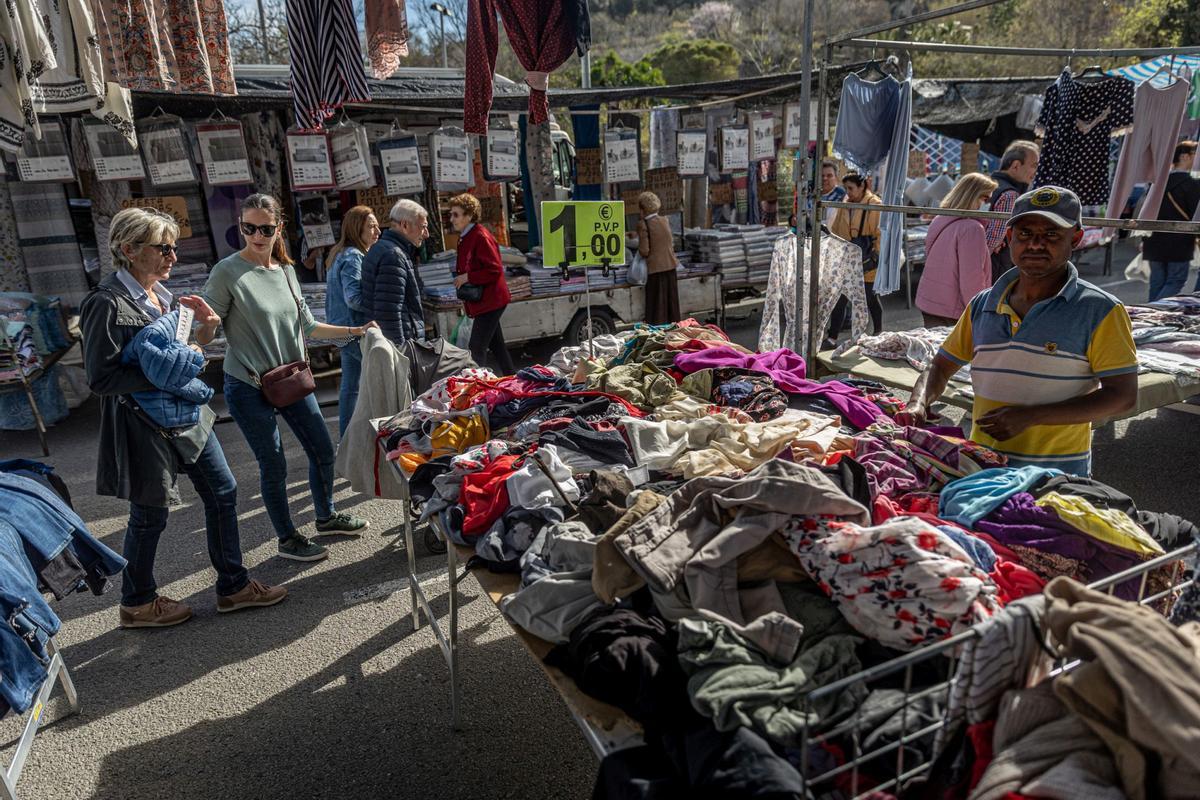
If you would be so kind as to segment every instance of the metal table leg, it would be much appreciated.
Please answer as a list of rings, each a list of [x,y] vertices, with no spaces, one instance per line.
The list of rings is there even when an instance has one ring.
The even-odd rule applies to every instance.
[[[46,437],[47,430],[33,391],[33,387],[27,376],[22,373],[22,383],[31,409],[42,450],[44,456],[49,456],[50,454]]]
[[[45,707],[56,685],[61,683],[69,705],[69,714],[78,713],[80,706],[76,689],[54,640],[47,640],[47,652],[51,657],[47,677],[37,693],[27,719],[15,752],[7,769],[0,769],[0,800],[17,800],[16,787],[40,725]]]
[[[410,592],[410,601],[412,612],[412,619],[414,630],[420,628],[420,610],[418,599],[415,547],[409,499],[405,497],[402,501],[402,512],[403,528],[408,565]]]

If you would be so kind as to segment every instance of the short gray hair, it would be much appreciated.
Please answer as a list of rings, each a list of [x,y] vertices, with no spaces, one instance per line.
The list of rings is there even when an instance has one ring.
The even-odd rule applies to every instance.
[[[1001,162],[1001,170],[1006,170],[1014,163],[1019,161],[1025,164],[1028,160],[1030,155],[1040,155],[1040,148],[1036,143],[1026,140],[1013,140],[1009,145],[1002,155]]]
[[[136,247],[152,243],[161,243],[164,238],[177,239],[179,235],[179,226],[174,217],[164,212],[149,208],[130,207],[122,210],[112,217],[109,232],[109,247],[115,267],[129,269],[132,264],[121,247],[126,244]]]
[[[392,221],[399,223],[411,223],[416,224],[423,218],[429,217],[426,211],[419,203],[409,199],[400,199],[394,204],[389,213],[389,216]]]

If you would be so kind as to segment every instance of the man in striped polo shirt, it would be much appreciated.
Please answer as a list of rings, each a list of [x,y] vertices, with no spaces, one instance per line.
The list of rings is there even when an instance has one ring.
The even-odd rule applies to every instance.
[[[1128,411],[1135,406],[1137,397],[1137,358],[1128,314],[1119,300],[1080,278],[1069,257],[1082,236],[1080,201],[1072,191],[1048,185],[1022,195],[1015,203],[1006,233],[1015,266],[973,299],[914,388],[908,410],[896,419],[904,424],[918,424],[926,419],[929,406],[942,394],[951,376],[969,362],[974,393],[972,439],[1007,455],[1011,466],[1033,465],[1058,468],[1070,474],[1090,475],[1091,423]]]

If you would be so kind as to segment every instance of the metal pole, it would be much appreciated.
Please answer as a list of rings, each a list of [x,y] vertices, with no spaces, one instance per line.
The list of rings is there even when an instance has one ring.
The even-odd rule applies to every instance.
[[[885,213],[919,214],[933,216],[944,216],[1007,220],[1011,214],[1002,212],[896,205],[841,202],[824,202],[823,206],[832,208],[863,209]],[[1200,221],[1116,219],[1100,217],[1082,217],[1082,223],[1087,226],[1118,229],[1158,232],[1170,232],[1196,235],[1200,234]]]
[[[1118,58],[1151,58],[1160,56],[1200,54],[1200,45],[1174,48],[1081,49],[1059,48],[1036,48],[927,42],[899,41],[864,38],[855,38],[835,43],[839,47],[875,48],[911,51],[945,52],[1004,55],[1063,57],[1072,56]]]
[[[818,325],[817,312],[819,304],[821,229],[820,217],[823,207],[818,193],[814,192],[812,233],[808,283],[808,304],[807,345],[805,352],[806,363],[815,375],[819,364],[818,355],[822,338]],[[823,154],[825,139],[824,99],[827,95],[828,59],[830,48],[826,46],[820,67],[818,85],[819,118],[817,127],[816,156],[818,164]],[[799,270],[804,268],[798,264]]]
[[[591,54],[590,50],[580,57],[581,79],[581,89],[592,89],[591,72]]]
[[[267,35],[266,18],[264,0],[257,0],[260,34],[260,42],[264,64],[269,63],[270,59],[267,43]]]
[[[441,33],[440,37],[441,41],[442,67],[444,69],[448,67],[447,50],[447,46],[445,34],[445,22],[446,16],[444,12],[439,16],[440,22],[440,27]]]
[[[801,66],[801,97],[800,120],[801,147],[795,157],[793,164],[796,202],[795,214],[796,218],[796,294],[795,313],[800,314],[809,302],[803,290],[804,284],[799,278],[803,268],[800,257],[807,234],[811,227],[808,217],[809,187],[808,177],[811,172],[808,154],[808,137],[811,99],[814,0],[805,0],[803,24],[803,44]],[[804,333],[800,325],[796,325],[796,338],[792,345],[793,352],[804,352]]]
[[[913,24],[954,15],[976,9],[994,5],[1005,0],[969,0],[971,1],[940,9],[928,11],[902,18],[855,30],[827,38],[824,43],[827,45],[834,44],[850,39],[898,29],[907,27]]]

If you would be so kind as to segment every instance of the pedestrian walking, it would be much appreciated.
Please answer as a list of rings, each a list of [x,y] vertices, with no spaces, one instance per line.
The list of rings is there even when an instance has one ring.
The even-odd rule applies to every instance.
[[[119,616],[121,628],[169,627],[189,620],[193,613],[188,605],[158,593],[153,573],[159,539],[166,527],[178,472],[188,475],[204,507],[209,558],[217,574],[216,592],[218,612],[274,605],[287,597],[287,590],[251,579],[243,564],[237,510],[237,486],[213,427],[216,415],[204,404],[188,410],[189,425],[182,425],[184,414],[154,420],[132,396],[162,390],[148,378],[131,348],[141,347],[140,333],[160,319],[172,325],[165,339],[173,338],[172,294],[160,283],[168,278],[176,259],[177,222],[169,215],[149,209],[131,208],[118,212],[111,221],[109,245],[117,272],[106,276],[81,304],[82,350],[89,387],[101,397],[100,442],[96,477],[97,493],[129,500],[130,512],[123,543],[124,569]],[[216,316],[202,298],[185,295],[178,303],[192,309],[199,324],[211,324]]]
[[[362,267],[362,300],[369,317],[377,321],[385,336],[396,345],[411,339],[424,340],[425,334],[421,291],[416,268],[417,250],[429,236],[427,212],[413,200],[403,199],[395,203],[389,213],[389,225],[367,252]]]
[[[646,261],[648,275],[645,287],[645,320],[651,324],[664,324],[678,322],[681,316],[678,291],[677,269],[678,265],[674,248],[674,238],[667,220],[660,216],[661,201],[654,192],[642,192],[637,199],[641,216],[637,224],[638,252]]]
[[[343,218],[340,239],[329,253],[326,298],[326,322],[332,325],[355,327],[362,326],[370,319],[362,300],[361,291],[362,262],[367,251],[380,238],[380,227],[371,207],[359,205],[349,209]],[[341,365],[341,379],[339,393],[339,437],[344,435],[356,405],[362,365],[362,353],[358,342],[354,341],[339,348]]]
[[[473,320],[469,342],[469,348],[474,362],[483,367],[488,351],[492,354],[495,365],[501,375],[514,375],[516,370],[503,337],[501,318],[511,299],[497,243],[491,232],[479,223],[482,210],[480,201],[472,195],[464,193],[449,200],[451,224],[460,237],[457,248],[455,287],[463,301],[466,315]]]
[[[366,520],[334,510],[333,493],[335,451],[324,418],[312,393],[282,407],[276,408],[263,392],[263,376],[281,366],[307,361],[304,337],[331,339],[361,336],[374,322],[358,326],[338,326],[316,322],[302,297],[284,238],[284,217],[278,200],[268,195],[255,193],[242,202],[239,227],[246,247],[219,262],[211,272],[203,294],[214,313],[197,331],[197,340],[203,344],[212,341],[219,323],[224,325],[226,341],[224,394],[230,412],[254,453],[260,468],[262,499],[277,535],[279,556],[303,562],[325,559],[328,551],[297,532],[288,505],[286,456],[275,415],[282,416],[304,448],[309,462],[309,482],[318,533],[359,533],[369,525]]]

